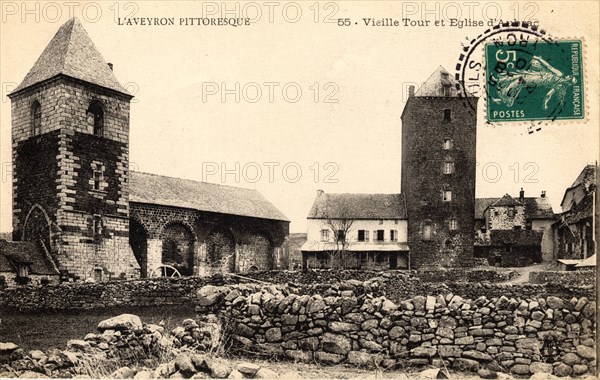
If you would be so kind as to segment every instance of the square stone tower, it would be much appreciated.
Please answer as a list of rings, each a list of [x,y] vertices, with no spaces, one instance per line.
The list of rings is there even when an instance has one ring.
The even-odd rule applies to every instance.
[[[448,267],[469,265],[473,260],[476,159],[476,113],[465,102],[477,105],[478,98],[465,95],[458,84],[445,69],[440,66],[416,93],[412,89],[402,114],[402,159],[401,188],[406,200],[408,223],[408,241],[410,249],[412,268]]]
[[[9,96],[12,102],[13,214],[13,240],[37,241],[52,256],[65,278],[104,280],[120,278],[134,278],[139,276],[139,266],[129,246],[128,164],[130,94],[118,83],[111,66],[104,61],[78,19],[74,18],[62,25],[22,82]]]

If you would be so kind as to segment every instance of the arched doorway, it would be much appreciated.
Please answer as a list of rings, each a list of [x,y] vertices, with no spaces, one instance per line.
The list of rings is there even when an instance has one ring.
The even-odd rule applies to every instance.
[[[147,246],[148,234],[146,228],[138,220],[134,219],[130,219],[129,228],[129,243],[133,251],[135,257],[141,269],[141,277],[148,277],[147,266]]]
[[[207,259],[207,264],[209,268],[226,272],[235,272],[235,240],[233,234],[227,228],[221,227],[222,228],[217,228],[210,232],[206,239]]]
[[[52,252],[51,247],[50,230],[49,219],[45,211],[38,205],[34,205],[30,210],[26,218],[24,227],[22,240],[27,241],[42,242],[47,252]]]
[[[191,230],[185,224],[178,222],[165,225],[161,231],[162,251],[162,264],[173,266],[184,276],[189,276],[193,274],[194,264],[194,243],[195,239]]]

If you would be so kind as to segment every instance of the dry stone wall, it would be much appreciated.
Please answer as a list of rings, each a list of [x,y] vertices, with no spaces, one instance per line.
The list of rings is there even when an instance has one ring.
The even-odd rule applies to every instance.
[[[205,286],[198,291],[197,310],[201,313],[215,313],[221,317],[225,334],[231,339],[232,349],[242,352],[255,352],[296,361],[317,362],[325,364],[347,363],[360,366],[398,367],[434,365],[439,368],[445,366],[461,371],[501,371],[523,376],[545,371],[559,376],[591,373],[595,368],[595,302],[583,297],[567,299],[552,296],[535,298],[491,297],[482,296],[474,299],[468,299],[449,293],[442,295],[416,296],[396,304],[383,296],[373,296],[381,290],[381,283],[375,279],[360,283],[355,280],[330,286],[329,291],[321,294],[295,294],[287,287],[246,284],[219,287]]]

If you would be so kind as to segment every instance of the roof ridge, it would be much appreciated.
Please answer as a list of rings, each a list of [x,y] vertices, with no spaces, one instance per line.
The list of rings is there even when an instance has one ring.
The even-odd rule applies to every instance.
[[[138,171],[130,170],[130,173],[135,173],[149,175],[159,177],[169,178],[179,180],[187,181],[196,183],[200,183],[209,185],[218,186],[228,187],[237,189],[253,191],[260,193],[257,189],[249,188],[247,187],[235,186],[227,184],[216,183],[197,180],[193,179],[177,177],[147,172]]]

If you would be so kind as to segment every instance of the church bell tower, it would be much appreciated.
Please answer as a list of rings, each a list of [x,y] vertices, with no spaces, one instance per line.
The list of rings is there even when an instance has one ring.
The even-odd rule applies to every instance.
[[[62,25],[21,83],[9,96],[12,104],[13,214],[13,239],[36,241],[55,261],[64,279],[104,281],[119,278],[135,278],[139,276],[139,266],[129,246],[128,164],[129,144],[129,115],[131,95],[118,83],[111,66],[105,62],[78,19],[74,18]]]

